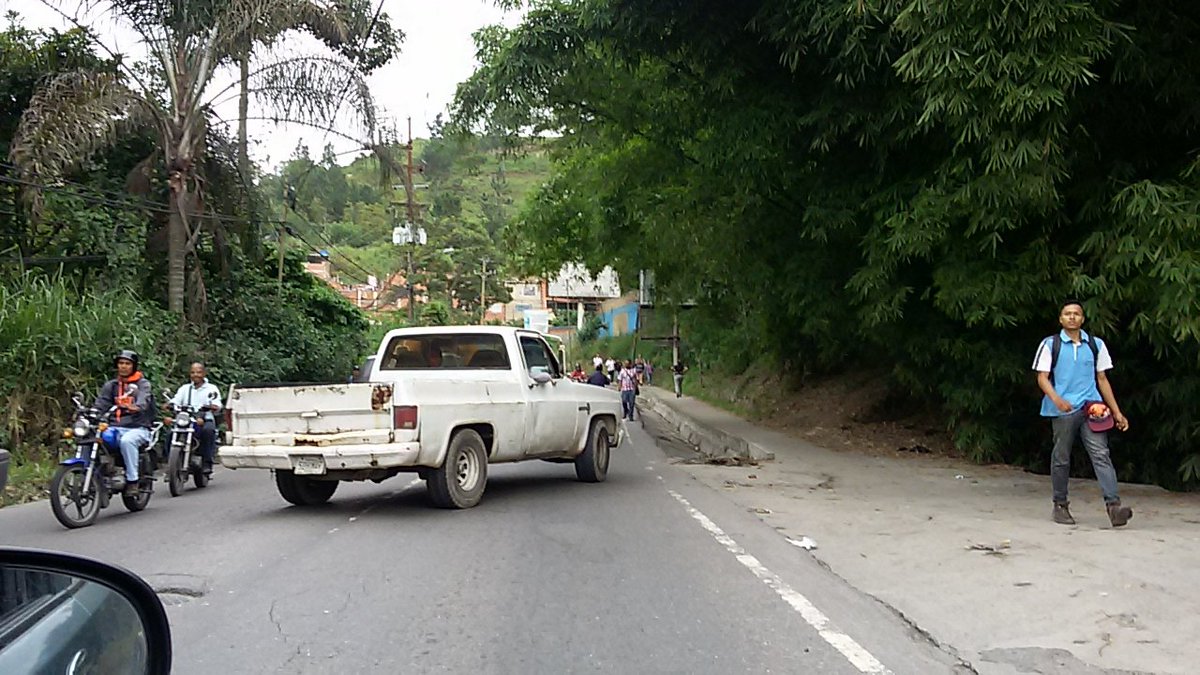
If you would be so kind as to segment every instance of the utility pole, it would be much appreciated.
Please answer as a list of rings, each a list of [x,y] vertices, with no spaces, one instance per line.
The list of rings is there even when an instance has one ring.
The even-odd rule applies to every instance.
[[[282,293],[283,278],[287,224],[287,210],[290,205],[294,208],[295,196],[295,191],[292,185],[285,183],[284,185],[283,206],[281,212],[281,219],[277,239],[278,256],[277,271],[277,279],[279,292]]]
[[[484,258],[481,262],[481,270],[480,274],[481,282],[480,299],[480,317],[479,322],[481,326],[485,322],[486,310],[486,305],[485,301],[486,293],[486,279],[488,274],[487,265],[491,260]]]
[[[409,323],[414,325],[416,316],[413,278],[413,250],[416,244],[416,213],[415,190],[413,179],[413,143],[411,117],[408,118],[407,168],[405,178],[406,201],[408,226],[412,234],[407,251],[407,268],[406,277],[409,317]]]
[[[676,363],[680,363],[680,336],[678,310],[676,309],[673,313],[673,326],[671,339],[672,345],[672,355],[673,359],[672,364],[672,368]]]

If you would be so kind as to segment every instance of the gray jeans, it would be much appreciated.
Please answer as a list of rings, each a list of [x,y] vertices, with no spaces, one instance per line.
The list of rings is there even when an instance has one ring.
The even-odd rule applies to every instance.
[[[674,387],[674,391],[677,397],[682,395],[682,389],[683,375],[679,373],[673,373]]]
[[[1118,485],[1115,470],[1111,461],[1107,439],[1107,432],[1093,432],[1086,423],[1085,410],[1081,409],[1073,413],[1052,418],[1052,425],[1054,442],[1051,460],[1051,475],[1054,503],[1064,503],[1068,501],[1068,488],[1071,453],[1076,436],[1080,437],[1090,457],[1092,465],[1106,503],[1118,501]]]

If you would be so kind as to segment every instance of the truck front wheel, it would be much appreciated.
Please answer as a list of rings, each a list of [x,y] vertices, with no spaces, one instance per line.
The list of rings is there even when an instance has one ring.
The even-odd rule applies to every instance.
[[[594,483],[602,482],[606,479],[610,458],[611,441],[606,425],[600,421],[594,421],[591,427],[584,451],[574,459],[577,477],[580,481]]]
[[[338,481],[323,481],[303,476],[296,476],[291,470],[275,470],[275,477],[277,488],[281,496],[290,503],[299,506],[312,506],[325,503],[331,498],[338,486]]]
[[[487,454],[483,440],[475,430],[465,429],[455,434],[451,441],[444,461],[441,466],[428,472],[426,478],[428,492],[434,505],[441,508],[465,509],[476,506],[482,498],[487,478]]]

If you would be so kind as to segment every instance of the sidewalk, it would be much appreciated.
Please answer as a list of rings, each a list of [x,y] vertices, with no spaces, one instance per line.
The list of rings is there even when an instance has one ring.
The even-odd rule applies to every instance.
[[[646,386],[640,403],[643,409],[743,440],[748,446],[775,456],[754,467],[681,463],[695,478],[728,496],[792,540],[807,536],[818,544],[812,554],[854,586],[890,605],[938,642],[986,675],[1149,672],[1182,674],[1200,671],[1200,494],[1174,494],[1153,486],[1121,485],[1122,500],[1134,509],[1134,519],[1121,530],[1110,527],[1095,480],[1071,480],[1071,504],[1078,525],[1069,527],[1052,523],[1049,478],[1002,466],[981,466],[939,456],[879,457],[848,449],[835,451],[814,446],[794,436],[762,428],[698,400]]]

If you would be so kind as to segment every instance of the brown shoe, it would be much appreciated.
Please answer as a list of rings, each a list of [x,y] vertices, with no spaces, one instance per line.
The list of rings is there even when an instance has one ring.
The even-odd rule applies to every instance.
[[[1069,510],[1069,502],[1063,502],[1061,503],[1055,502],[1053,510],[1053,521],[1059,524],[1070,525],[1075,525],[1076,523]]]
[[[1107,504],[1106,509],[1113,527],[1120,527],[1125,525],[1132,517],[1132,510],[1130,507],[1122,506],[1119,500]]]
[[[137,497],[139,494],[139,489],[138,480],[131,483],[127,482],[124,489],[123,494],[130,497]]]

